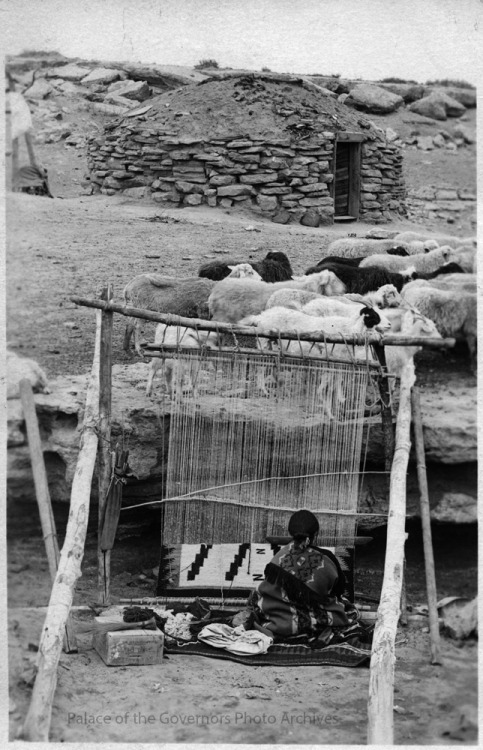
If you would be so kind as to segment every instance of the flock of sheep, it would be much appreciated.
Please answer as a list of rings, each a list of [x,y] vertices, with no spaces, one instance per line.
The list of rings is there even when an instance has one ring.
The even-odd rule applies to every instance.
[[[347,238],[336,240],[329,245],[323,258],[299,276],[295,276],[285,253],[271,252],[260,262],[247,263],[242,260],[209,262],[200,267],[198,277],[178,279],[154,273],[138,275],[124,287],[125,305],[192,318],[198,318],[253,327],[257,332],[362,336],[370,331],[400,333],[407,337],[452,337],[467,342],[472,370],[476,368],[476,242],[471,238],[463,239],[443,236],[430,238],[411,232],[405,232],[390,240]],[[158,324],[155,336],[155,344],[176,344],[182,347],[215,347],[221,343],[217,334],[190,328]],[[386,346],[386,357],[389,373],[398,376],[405,362],[417,351],[417,347]],[[278,343],[290,354],[319,354],[321,346],[307,341],[285,339]],[[128,350],[133,331],[136,351],[142,355],[138,319],[130,318],[127,326],[124,345]],[[164,360],[165,383],[169,394],[173,392],[174,360]],[[151,364],[146,393],[152,393],[153,380],[163,360],[155,357]],[[333,344],[333,355],[343,356],[344,345]],[[271,346],[266,339],[256,339],[260,348]]]

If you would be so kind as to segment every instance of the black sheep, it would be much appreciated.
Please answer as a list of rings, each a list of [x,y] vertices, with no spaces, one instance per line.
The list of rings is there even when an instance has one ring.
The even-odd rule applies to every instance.
[[[398,273],[391,272],[379,267],[370,267],[366,268],[354,267],[349,265],[327,261],[320,261],[317,265],[306,270],[306,275],[318,272],[325,269],[332,271],[346,286],[346,293],[356,293],[362,295],[372,291],[377,291],[382,285],[391,284],[400,292],[404,284],[411,280],[414,276],[409,276]]]
[[[355,258],[349,257],[331,256],[327,256],[320,261],[314,266],[310,267],[313,269],[317,269],[317,271],[313,270],[312,269],[311,273],[315,273],[319,270],[323,270],[324,266],[327,262],[335,263],[339,263],[350,266],[358,267],[360,263],[366,256],[356,257]]]
[[[264,259],[260,261],[246,261],[242,260],[232,261],[211,261],[202,265],[198,272],[198,276],[218,281],[224,279],[230,274],[230,266],[236,265],[247,262],[251,265],[253,269],[259,273],[263,281],[270,283],[291,280],[293,275],[292,269],[288,258],[283,252],[273,251],[269,251]]]
[[[464,269],[457,263],[452,261],[443,265],[439,268],[432,272],[428,273],[417,273],[416,276],[417,279],[431,279],[436,278],[440,275],[444,274],[461,273],[465,273]]]
[[[404,247],[401,247],[397,246],[399,247],[390,248],[385,252],[390,255],[394,255],[401,256],[405,257],[410,255]]]

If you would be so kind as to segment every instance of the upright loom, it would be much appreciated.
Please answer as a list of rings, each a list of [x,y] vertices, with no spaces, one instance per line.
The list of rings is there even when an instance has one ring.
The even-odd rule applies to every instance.
[[[191,387],[174,391],[171,408],[166,490],[162,503],[161,557],[157,596],[242,596],[255,587],[263,577],[264,567],[279,547],[275,538],[286,536],[289,518],[296,509],[308,508],[318,517],[321,530],[316,543],[338,551],[347,570],[352,559],[346,548],[352,548],[356,534],[357,511],[364,415],[380,366],[369,348],[364,358],[355,360],[349,346],[342,357],[331,361],[329,344],[322,355],[307,357],[300,346],[300,354],[237,348],[187,350],[182,347],[147,347],[150,355],[173,358],[180,385],[183,373],[191,373]]]

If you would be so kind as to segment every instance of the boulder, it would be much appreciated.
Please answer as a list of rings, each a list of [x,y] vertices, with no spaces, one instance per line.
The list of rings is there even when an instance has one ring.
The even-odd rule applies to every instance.
[[[272,222],[283,224],[285,224],[289,223],[291,216],[289,212],[283,208],[281,208],[272,218]]]
[[[405,103],[411,103],[423,97],[425,92],[425,88],[422,84],[404,83],[381,83],[380,87],[402,97]]]
[[[201,204],[203,199],[202,196],[203,195],[191,193],[185,196],[183,201],[185,205],[196,206]]]
[[[121,71],[115,69],[101,68],[96,68],[81,80],[83,85],[98,84],[106,84],[120,79],[123,75]]]
[[[276,197],[260,194],[257,197],[257,203],[262,211],[275,211],[278,207],[278,202]]]
[[[58,79],[60,83],[56,83],[56,88],[65,94],[78,96],[82,95],[86,95],[90,92],[87,88],[80,85],[77,85],[71,81],[65,81],[61,79]]]
[[[437,505],[431,512],[432,519],[440,522],[463,523],[476,523],[477,519],[477,507],[472,497],[466,494],[458,492],[445,492]]]
[[[360,84],[351,89],[348,97],[345,101],[345,104],[366,112],[377,114],[386,114],[394,111],[400,107],[403,103],[403,98],[400,96],[375,85],[369,84]]]
[[[33,83],[31,87],[27,89],[25,93],[25,97],[31,99],[43,99],[47,97],[53,90],[52,86],[46,79],[42,78],[37,78]]]
[[[445,146],[446,142],[445,138],[444,137],[441,133],[439,133],[432,137],[433,144],[438,148],[441,148]]]
[[[368,239],[379,239],[383,240],[388,239],[393,239],[397,235],[397,231],[392,231],[384,229],[378,228],[374,228],[365,233],[364,237]]]
[[[104,97],[104,101],[107,103],[112,103],[112,104],[126,108],[127,110],[132,109],[137,105],[132,99],[128,99],[116,93],[106,94]]]
[[[458,124],[454,126],[452,134],[455,139],[461,139],[467,144],[472,144],[476,142],[476,137],[472,135],[468,129],[462,125]]]
[[[446,87],[437,90],[457,101],[465,107],[468,108],[475,108],[477,105],[477,93],[476,89],[468,89],[456,87]]]
[[[314,209],[309,208],[299,221],[303,225],[313,227],[318,227],[320,222],[320,217],[318,212]]]
[[[397,132],[391,128],[387,128],[385,131],[385,135],[386,139],[389,143],[393,142],[399,139],[399,136]]]
[[[117,81],[111,84],[108,89],[108,94],[114,93],[127,99],[130,99],[141,102],[149,98],[151,94],[151,90],[146,81],[129,81]]]
[[[61,78],[67,81],[79,82],[91,73],[89,68],[73,64],[66,64],[68,65],[59,66],[51,69],[46,72],[46,76],[49,77]]]
[[[434,150],[434,145],[432,136],[418,136],[416,143],[418,148],[422,150]]]
[[[462,387],[448,391],[442,387],[432,390],[428,389],[421,393],[421,407],[424,429],[424,440],[427,460],[449,464],[456,464],[464,462],[477,460],[476,440],[477,430],[477,416],[476,389]]]
[[[46,393],[50,393],[46,375],[38,363],[33,359],[22,357],[15,352],[7,350],[6,357],[7,385],[7,399],[14,399],[19,398],[19,383],[23,378],[29,381],[34,392]]]
[[[218,187],[217,193],[219,197],[227,197],[231,198],[243,195],[244,196],[250,196],[254,192],[252,188],[248,185],[238,184],[232,184]]]
[[[34,80],[34,70],[29,70],[23,73],[17,72],[12,72],[11,74],[14,81],[19,84],[21,88],[27,88],[31,86]]]
[[[409,106],[409,110],[418,114],[437,120],[444,120],[448,117],[459,117],[464,113],[465,107],[454,99],[441,92],[434,92],[429,95],[413,103]]]
[[[478,627],[478,605],[476,596],[472,601],[462,597],[446,597],[438,602],[438,613],[443,622],[443,626],[444,632],[452,638],[459,640],[464,639],[472,635],[476,635]]]

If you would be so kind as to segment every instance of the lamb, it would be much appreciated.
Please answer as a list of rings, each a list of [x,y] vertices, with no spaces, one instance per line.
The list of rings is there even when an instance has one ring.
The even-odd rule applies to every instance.
[[[271,283],[288,280],[292,279],[293,273],[288,257],[282,252],[274,251],[270,251],[263,260],[255,262],[247,262],[259,275],[263,281]],[[199,269],[198,276],[208,278],[217,281],[224,279],[230,275],[230,270],[236,264],[242,263],[242,261],[220,261],[216,260],[203,264]]]
[[[22,379],[26,379],[30,382],[33,392],[47,394],[51,393],[45,373],[38,363],[31,358],[21,357],[15,352],[6,350],[6,370],[7,392],[7,399],[20,398],[19,384]]]
[[[262,278],[258,272],[248,263],[241,263],[234,265],[228,265],[229,272],[227,278],[251,278],[257,280],[262,280]]]
[[[417,273],[421,272],[426,273],[436,270],[449,260],[451,251],[451,247],[445,246],[429,251],[428,253],[415,255],[407,258],[405,257],[385,255],[381,254],[368,257],[361,262],[360,269],[376,266],[394,272],[401,272],[408,269],[412,265]]]
[[[386,253],[390,249],[394,249],[401,248],[411,254],[415,251],[410,247],[409,243],[397,242],[392,239],[385,240],[354,238],[341,238],[329,244],[327,248],[328,255],[334,255],[344,257],[356,257],[360,256],[367,257],[374,254]]]
[[[154,343],[158,344],[175,345],[187,348],[199,348],[206,347],[212,349],[218,344],[217,333],[197,330],[181,326],[170,326],[160,323],[156,328]],[[162,359],[158,357],[152,357],[146,388],[146,396],[150,395],[152,391],[153,381],[158,370],[164,366],[164,374],[166,389],[171,398],[173,394],[173,375],[175,375],[181,389],[186,388],[191,389],[195,387],[197,372],[196,361],[191,362],[187,367],[183,367],[182,363],[173,359]]]
[[[385,285],[375,292],[365,295],[347,294],[342,297],[325,297],[321,296],[309,302],[302,307],[302,312],[312,315],[329,316],[327,315],[337,314],[348,316],[352,315],[355,309],[355,304],[359,307],[370,306],[380,309],[391,307],[398,307],[402,302],[402,298],[393,285]]]
[[[331,271],[325,270],[310,276],[283,282],[270,283],[248,279],[235,280],[231,279],[225,279],[217,283],[209,296],[208,305],[212,319],[222,322],[235,323],[249,315],[255,315],[263,311],[269,299],[274,292],[283,289],[300,289],[330,296],[343,294],[346,290],[345,286]]]
[[[434,322],[440,334],[444,337],[453,337],[459,340],[464,340],[468,347],[472,372],[476,372],[477,320],[477,301],[476,294],[469,291],[440,289],[429,286],[417,286],[404,290],[403,298],[406,303],[413,306],[428,318]]]
[[[415,270],[411,263],[415,256],[408,257],[392,256],[385,256],[371,256],[377,258],[382,257],[387,258],[389,263],[393,261],[408,261],[401,272],[393,272],[390,268],[380,267],[376,264],[367,269],[364,265],[370,258],[363,259],[358,269],[351,266],[323,260],[306,270],[306,276],[324,269],[332,271],[345,285],[348,293],[366,294],[388,284],[394,285],[399,292],[414,274]]]
[[[459,238],[454,236],[438,235],[432,237],[425,233],[411,231],[407,231],[398,234],[394,237],[393,242],[401,243],[426,242],[429,240],[433,240],[439,246],[447,245],[454,248],[463,245],[473,247],[476,241],[473,237]]]

